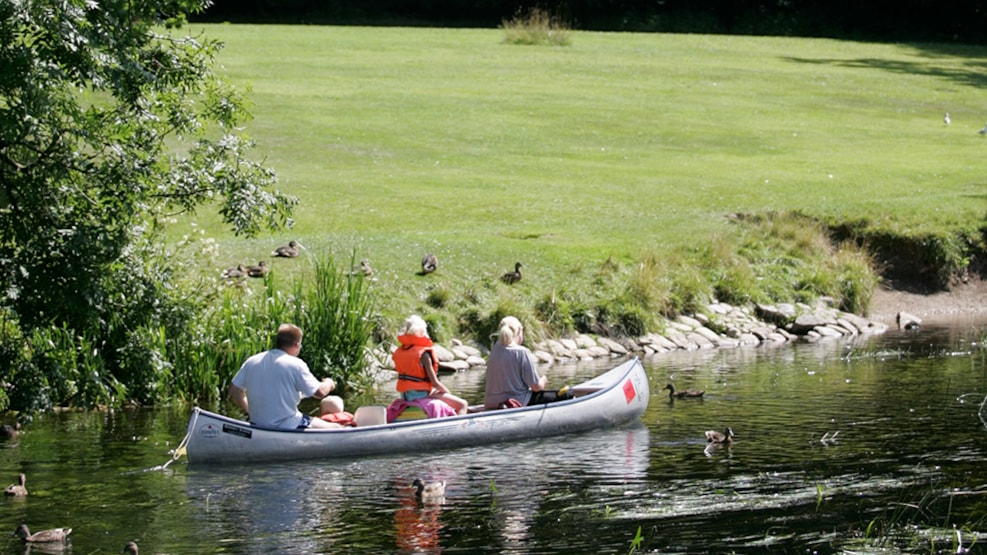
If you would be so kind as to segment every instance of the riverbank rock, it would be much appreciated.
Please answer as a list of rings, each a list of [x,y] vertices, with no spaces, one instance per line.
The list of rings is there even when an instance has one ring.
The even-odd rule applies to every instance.
[[[917,329],[921,323],[921,319],[915,315],[905,312],[899,312],[896,318],[899,328],[908,330]]]
[[[795,304],[759,305],[753,308],[732,306],[727,303],[713,302],[698,314],[678,316],[674,319],[661,322],[662,332],[651,332],[635,338],[594,336],[582,334],[561,338],[550,338],[529,346],[540,365],[625,356],[631,354],[648,357],[679,350],[752,347],[764,344],[776,344],[800,341],[815,342],[850,336],[885,333],[888,328],[886,324],[841,311],[824,302],[811,306],[801,303]],[[485,366],[489,349],[483,345],[452,339],[447,347],[436,344],[435,349],[442,371],[457,372]],[[390,356],[395,347],[374,351],[379,366],[393,370],[393,362]],[[903,312],[898,314],[898,324],[903,327],[909,323],[917,327],[921,319]]]

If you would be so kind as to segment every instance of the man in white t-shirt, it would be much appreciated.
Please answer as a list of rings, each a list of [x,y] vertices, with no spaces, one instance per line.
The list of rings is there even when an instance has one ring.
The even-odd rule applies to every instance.
[[[231,400],[246,413],[253,424],[261,427],[281,429],[336,428],[341,425],[303,415],[298,408],[301,398],[310,397],[321,399],[335,389],[335,383],[328,377],[320,381],[316,379],[305,362],[297,357],[301,348],[302,330],[293,324],[282,324],[278,329],[275,348],[252,356],[245,361],[231,382],[228,391]]]

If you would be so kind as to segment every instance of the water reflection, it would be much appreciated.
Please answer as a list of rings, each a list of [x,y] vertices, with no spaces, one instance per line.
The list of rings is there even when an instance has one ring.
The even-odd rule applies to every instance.
[[[546,496],[564,484],[590,482],[604,490],[643,480],[648,472],[648,429],[639,423],[623,428],[502,445],[363,460],[339,460],[320,464],[305,463],[214,469],[188,468],[188,498],[204,518],[203,526],[226,538],[224,545],[238,553],[262,553],[283,550],[312,553],[332,552],[346,546],[369,543],[377,549],[437,553],[444,549],[446,514],[453,510],[461,520],[462,511],[482,507],[490,518],[484,525],[501,536],[495,541],[510,551],[526,544]],[[446,481],[445,504],[419,504],[410,485],[415,478]]]
[[[439,517],[445,500],[429,499],[422,501],[416,497],[414,489],[406,485],[396,485],[399,492],[398,497],[399,507],[394,515],[395,529],[395,545],[400,553],[442,553],[439,534],[442,528]]]

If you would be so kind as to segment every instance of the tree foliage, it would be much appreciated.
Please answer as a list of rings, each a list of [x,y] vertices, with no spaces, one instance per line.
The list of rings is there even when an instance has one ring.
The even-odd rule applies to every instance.
[[[209,0],[0,0],[0,308],[3,312],[0,355],[7,389],[37,378],[39,368],[50,366],[43,352],[27,347],[38,330],[53,330],[78,338],[76,344],[93,345],[105,374],[94,379],[105,384],[153,380],[154,368],[133,372],[134,365],[147,366],[130,358],[147,355],[139,331],[180,324],[182,303],[173,286],[174,272],[159,246],[162,226],[169,217],[205,206],[216,208],[235,233],[246,235],[291,224],[290,213],[297,200],[278,191],[276,173],[246,157],[253,144],[240,127],[249,117],[243,97],[211,69],[220,44],[200,36],[185,36],[175,29],[189,14],[204,11]],[[0,410],[9,398],[0,393]],[[79,393],[70,387],[62,396]]]

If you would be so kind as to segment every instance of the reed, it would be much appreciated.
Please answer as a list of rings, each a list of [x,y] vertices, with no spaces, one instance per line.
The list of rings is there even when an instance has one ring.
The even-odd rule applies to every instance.
[[[370,340],[374,332],[376,300],[369,287],[368,279],[359,271],[340,272],[331,256],[323,255],[314,260],[314,280],[308,287],[302,280],[296,283],[294,291],[295,320],[307,331],[303,351],[318,375],[331,375],[340,387],[340,394],[344,396],[352,391],[366,392],[374,386],[373,381],[364,370],[368,367]],[[351,258],[350,267],[354,267],[355,253]]]
[[[373,385],[367,369],[367,352],[374,329],[375,300],[363,275],[340,270],[331,256],[323,255],[312,260],[313,268],[312,277],[298,277],[288,286],[283,286],[277,272],[272,269],[258,291],[241,287],[224,287],[218,291],[218,302],[203,313],[200,319],[189,323],[189,331],[168,342],[166,350],[176,369],[172,393],[180,399],[204,404],[218,402],[224,398],[226,387],[244,360],[254,354],[271,348],[277,327],[282,323],[293,323],[300,326],[304,333],[303,348],[299,355],[318,377],[332,376],[337,383],[339,394],[344,396],[369,390]]]
[[[641,548],[643,541],[642,529],[641,526],[638,526],[635,536],[632,540],[629,549],[628,554],[631,555],[637,552]]]
[[[909,552],[924,545],[929,553],[969,553],[974,552],[972,548],[978,541],[978,531],[987,517],[983,517],[960,525],[953,523],[952,506],[952,498],[949,493],[934,488],[925,492],[917,499],[892,504],[884,509],[881,514],[868,522],[859,543],[865,548],[894,549],[903,549]]]

